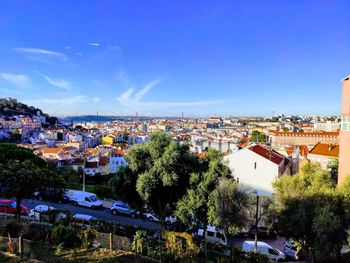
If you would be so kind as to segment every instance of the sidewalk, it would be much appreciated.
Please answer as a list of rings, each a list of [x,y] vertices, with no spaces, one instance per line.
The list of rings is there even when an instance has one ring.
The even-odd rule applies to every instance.
[[[102,202],[104,208],[106,208],[110,209],[114,202],[114,201],[110,199],[106,200],[108,199],[105,200],[103,199],[99,200]]]

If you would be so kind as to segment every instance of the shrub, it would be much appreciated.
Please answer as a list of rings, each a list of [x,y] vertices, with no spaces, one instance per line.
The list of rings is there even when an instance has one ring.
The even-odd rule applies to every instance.
[[[93,229],[89,228],[87,229],[81,230],[78,235],[84,248],[91,248],[97,236],[97,231]]]
[[[30,222],[29,224],[24,227],[24,230],[23,237],[34,241],[42,241],[46,242],[48,240],[51,233],[52,227],[52,225],[48,223],[42,222]]]
[[[57,226],[56,226],[52,229],[51,236],[51,237],[54,243],[58,245],[58,244],[63,243],[65,247],[69,247],[68,248],[80,246],[81,242],[78,236],[78,231],[74,228],[71,226],[65,226],[61,224]]]
[[[190,234],[184,232],[180,233],[179,232],[167,231],[169,232],[165,232],[164,237],[166,253],[166,254],[171,257],[167,259],[170,261],[172,257],[175,261],[187,261],[194,257],[198,255],[200,251],[196,244],[194,243],[193,238]]]
[[[110,186],[100,185],[96,185],[94,188],[94,193],[100,198],[107,198],[105,199],[111,198],[113,197],[112,188]]]
[[[143,253],[143,249],[144,247],[148,247],[148,236],[147,231],[143,230],[137,230],[135,233],[133,240],[132,247],[132,251],[133,251],[138,254],[142,254]]]
[[[18,237],[23,229],[23,224],[22,222],[17,220],[14,220],[8,223],[7,224],[5,229],[5,233],[3,234],[8,235],[8,234],[12,237]]]

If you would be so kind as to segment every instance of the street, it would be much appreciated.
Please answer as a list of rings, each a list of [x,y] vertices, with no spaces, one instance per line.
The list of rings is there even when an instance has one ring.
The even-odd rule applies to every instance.
[[[113,215],[108,208],[103,207],[102,209],[98,209],[94,210],[86,207],[78,206],[68,203],[54,203],[47,201],[42,201],[31,199],[26,199],[22,201],[22,204],[26,206],[29,210],[40,204],[48,204],[57,208],[57,209],[68,210],[74,215],[78,213],[81,214],[87,214],[95,217],[98,219],[107,221],[116,222],[122,225],[130,225],[142,227],[149,229],[155,230],[160,229],[160,224],[156,222],[151,222],[147,220],[140,218],[131,218],[127,216],[119,215]]]

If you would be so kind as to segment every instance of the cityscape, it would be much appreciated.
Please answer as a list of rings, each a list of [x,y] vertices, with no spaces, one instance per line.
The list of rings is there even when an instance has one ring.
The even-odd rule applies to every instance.
[[[0,180],[0,262],[313,262],[350,262],[350,20],[348,14],[350,3],[346,1],[243,1],[185,1],[173,2],[151,1],[128,2],[116,1],[15,1],[5,0],[0,3],[0,10],[6,11],[0,19]]]

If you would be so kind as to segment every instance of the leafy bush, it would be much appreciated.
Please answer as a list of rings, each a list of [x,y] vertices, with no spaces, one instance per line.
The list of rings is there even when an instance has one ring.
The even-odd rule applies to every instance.
[[[166,250],[166,257],[170,256],[167,260],[171,260],[172,258],[176,261],[188,261],[198,255],[200,251],[196,244],[194,243],[193,238],[190,234],[183,232],[181,233],[177,232],[169,231],[164,233],[164,241],[165,241],[164,245]]]
[[[51,236],[52,239],[55,244],[58,244],[63,243],[65,247],[76,247],[81,245],[81,241],[78,236],[78,230],[74,228],[71,226],[65,226],[61,224],[57,226],[56,226],[52,229]]]
[[[88,228],[80,231],[78,235],[84,248],[91,248],[97,236],[97,231],[93,229],[89,228]]]
[[[96,185],[94,188],[94,193],[100,198],[107,198],[105,199],[111,198],[113,197],[112,188],[110,186],[100,185]]]
[[[34,241],[42,241],[46,242],[48,240],[51,233],[52,227],[52,225],[48,223],[42,222],[31,222],[25,226],[24,229],[23,233],[23,237]]]
[[[148,247],[148,235],[147,231],[143,230],[137,230],[135,233],[133,240],[132,247],[132,251],[133,251],[138,254],[142,254],[143,253],[143,249],[144,247]]]
[[[22,222],[17,220],[14,220],[10,222],[6,225],[4,236],[5,234],[7,237],[8,233],[11,237],[18,237],[23,229],[23,224]]]

